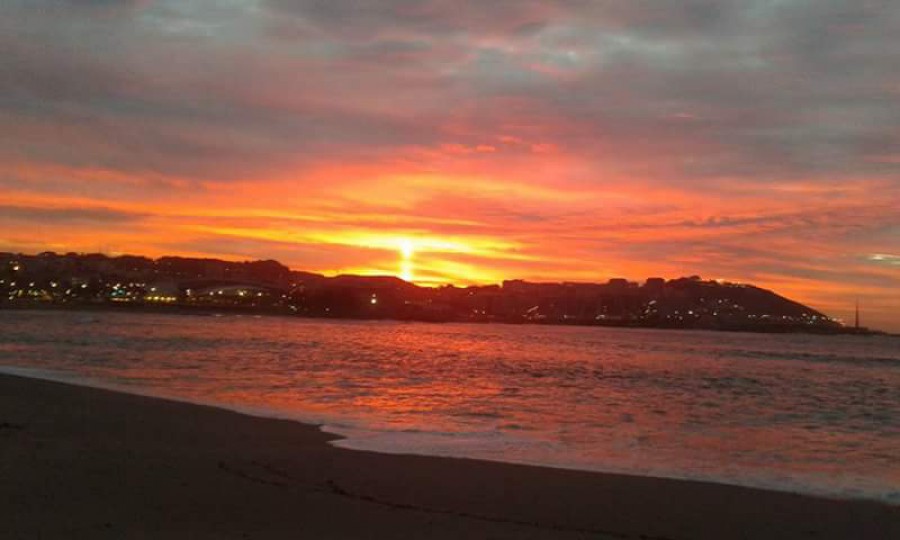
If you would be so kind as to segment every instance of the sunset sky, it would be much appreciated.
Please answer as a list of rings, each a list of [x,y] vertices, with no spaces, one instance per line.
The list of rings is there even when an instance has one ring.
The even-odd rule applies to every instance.
[[[423,283],[491,283],[506,279],[597,281],[692,275],[754,283],[848,320],[859,297],[864,324],[900,332],[900,4],[894,0],[688,0],[684,1],[496,0],[481,2],[389,0],[3,0],[0,19],[0,250],[32,253],[47,250],[279,260],[296,269],[335,273],[395,274]]]

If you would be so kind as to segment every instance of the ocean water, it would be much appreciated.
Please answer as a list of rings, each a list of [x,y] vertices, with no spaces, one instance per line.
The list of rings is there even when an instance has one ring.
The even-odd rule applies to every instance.
[[[275,317],[205,316],[96,312],[0,311],[0,371],[222,406],[245,412],[322,424],[325,430],[347,437],[334,444],[355,449],[475,458],[578,469],[703,480],[845,498],[867,498],[900,505],[900,339],[889,337],[778,335],[572,327],[307,320]]]

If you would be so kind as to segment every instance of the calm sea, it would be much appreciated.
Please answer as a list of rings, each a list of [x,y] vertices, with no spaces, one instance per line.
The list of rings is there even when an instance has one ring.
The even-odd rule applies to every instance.
[[[705,480],[839,497],[876,499],[900,505],[900,339],[887,337],[776,335],[567,327],[333,321],[228,316],[218,317],[92,312],[0,311],[0,366],[5,371],[223,406],[236,410],[323,424],[325,430],[346,436],[339,446],[387,452],[458,456],[590,470]]]

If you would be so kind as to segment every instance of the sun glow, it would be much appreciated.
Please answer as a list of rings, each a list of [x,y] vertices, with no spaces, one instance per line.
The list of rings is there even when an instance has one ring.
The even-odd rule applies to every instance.
[[[399,249],[401,257],[400,262],[400,271],[399,275],[401,279],[409,282],[413,282],[414,272],[413,256],[415,252],[415,247],[411,239],[401,239],[399,245]]]
[[[403,259],[407,260],[411,259],[415,251],[415,247],[413,241],[409,239],[400,239],[400,252]]]

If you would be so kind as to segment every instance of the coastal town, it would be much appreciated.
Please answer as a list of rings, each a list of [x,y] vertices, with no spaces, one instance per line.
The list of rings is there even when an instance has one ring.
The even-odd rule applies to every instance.
[[[121,256],[46,252],[35,255],[0,253],[0,308],[106,308],[275,314],[328,318],[385,319],[439,322],[489,322],[586,325],[772,332],[865,333],[870,331],[857,325],[847,326],[811,308],[754,285],[705,280],[695,276],[667,280],[656,276],[639,283],[616,277],[601,283],[539,283],[513,279],[492,285],[422,287],[393,276],[324,275],[293,270],[274,260],[238,262],[201,258]]]

